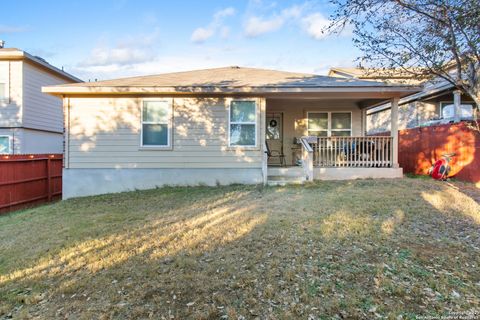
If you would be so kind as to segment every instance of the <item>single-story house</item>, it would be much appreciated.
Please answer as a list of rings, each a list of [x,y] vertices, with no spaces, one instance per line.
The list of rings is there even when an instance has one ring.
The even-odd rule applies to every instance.
[[[436,79],[425,81],[412,78],[411,74],[405,72],[393,70],[366,70],[358,68],[350,68],[332,67],[328,74],[330,76],[348,79],[355,79],[391,83],[400,83],[423,86],[423,90],[400,99],[399,104],[399,129],[407,129],[437,123],[444,123],[457,122],[461,120],[473,120],[476,111],[475,104],[472,99],[458,90],[450,83],[441,79]],[[390,103],[387,101],[369,109],[367,112],[367,134],[374,134],[382,132],[390,131]]]
[[[42,86],[82,82],[78,78],[50,64],[41,58],[15,48],[3,48],[3,42],[0,40],[0,154],[62,153],[63,151],[63,112],[62,99],[44,94],[41,90]]]
[[[383,100],[392,100],[391,126],[395,129],[398,119],[398,100],[422,89],[409,85],[336,78],[318,75],[239,67],[230,67],[44,87],[43,92],[63,98],[65,121],[65,153],[63,179],[63,198],[157,187],[167,185],[210,185],[240,183],[249,184],[299,182],[316,179],[340,179],[402,177],[402,169],[398,167],[397,130],[389,137],[366,137],[366,109]]]

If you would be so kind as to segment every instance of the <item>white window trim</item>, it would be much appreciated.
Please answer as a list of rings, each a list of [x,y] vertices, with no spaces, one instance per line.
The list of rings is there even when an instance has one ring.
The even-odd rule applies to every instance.
[[[353,113],[350,111],[308,111],[307,114],[307,134],[311,131],[322,131],[320,132],[326,131],[327,133],[327,137],[331,137],[332,136],[332,132],[339,132],[350,131],[350,136],[353,136]],[[327,126],[328,126],[327,130],[309,130],[309,114],[313,113],[326,113],[328,116]],[[331,118],[332,113],[350,113],[350,129],[333,129],[331,128],[332,122],[332,116]]]
[[[452,119],[450,118],[444,118],[443,115],[443,110],[445,106],[450,105],[454,105],[454,101],[440,101],[440,119]],[[460,106],[464,105],[468,105],[472,106],[472,116],[473,116],[475,111],[475,107],[473,102],[463,103],[461,102]]]
[[[12,154],[12,137],[8,135],[0,135],[0,138],[7,138],[8,142],[8,152],[6,153],[0,153],[0,155]]]
[[[227,132],[228,136],[228,146],[231,148],[257,148],[258,146],[258,100],[256,99],[232,99],[228,101],[228,128]],[[255,127],[255,143],[252,145],[232,145],[231,142],[231,125],[233,124],[248,124],[252,125],[253,124]],[[238,101],[244,101],[242,102],[248,101],[253,102],[255,106],[255,120],[252,122],[251,121],[247,122],[231,122],[231,107],[232,103]]]
[[[145,98],[141,100],[141,108],[140,113],[141,111],[140,134],[140,150],[172,150],[172,145],[173,123],[173,103],[172,99],[163,99],[149,98]],[[162,122],[143,122],[143,113],[145,102],[167,102],[169,107],[169,119],[167,124],[168,126],[167,135],[167,145],[143,145],[143,124],[166,124]]]

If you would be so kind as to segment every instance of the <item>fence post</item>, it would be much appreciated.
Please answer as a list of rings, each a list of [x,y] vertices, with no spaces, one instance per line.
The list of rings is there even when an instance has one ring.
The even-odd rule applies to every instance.
[[[51,160],[50,156],[48,156],[47,161],[47,188],[48,202],[50,202],[52,198],[51,185]]]

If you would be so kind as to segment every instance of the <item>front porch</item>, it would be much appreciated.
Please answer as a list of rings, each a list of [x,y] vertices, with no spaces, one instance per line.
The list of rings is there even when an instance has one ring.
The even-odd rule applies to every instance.
[[[402,168],[394,165],[393,158],[393,137],[389,136],[379,137],[313,137],[309,136],[300,138],[301,143],[302,157],[296,166],[283,166],[271,164],[268,168],[267,181],[269,185],[301,184],[307,181],[318,180],[338,180],[361,179],[392,178],[401,178],[403,174]]]
[[[398,97],[393,97],[392,102],[392,110],[391,125],[393,129],[391,136],[366,136],[366,110],[377,100],[365,99],[337,99],[331,100],[311,99],[299,100],[283,99],[267,100],[266,105],[265,127],[266,171],[265,181],[269,184],[280,185],[291,183],[301,183],[314,180],[334,180],[380,178],[399,178],[403,176],[402,170],[398,165],[398,130],[396,130],[398,121]]]

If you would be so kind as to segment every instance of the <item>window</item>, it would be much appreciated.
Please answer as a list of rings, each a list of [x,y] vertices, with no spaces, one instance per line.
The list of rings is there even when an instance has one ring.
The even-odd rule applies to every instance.
[[[257,131],[256,110],[256,105],[255,101],[239,100],[241,101],[232,101],[230,107],[229,122],[230,120],[229,131],[229,146],[245,146],[254,147],[257,145],[256,140]]]
[[[351,136],[352,125],[351,118],[352,116],[350,112],[308,112],[307,114],[308,120],[307,124],[308,136]]]
[[[142,123],[141,142],[142,146],[151,147],[169,147],[171,138],[171,128],[172,108],[169,101],[144,101],[142,109]]]
[[[6,84],[4,83],[0,83],[0,101],[6,99]]]
[[[316,113],[311,112],[313,113],[308,113],[308,135],[311,136],[327,136],[328,134],[328,120],[329,116],[328,113]]]
[[[8,136],[0,136],[0,154],[10,154],[11,152],[10,141],[10,137]]]
[[[351,113],[331,113],[331,136],[351,136]]]
[[[449,102],[447,103],[441,103],[441,110],[442,118],[446,119],[449,118],[454,118],[454,109],[455,107],[453,103]],[[469,118],[473,117],[473,105],[471,104],[461,104],[460,107],[460,117],[463,118]]]

